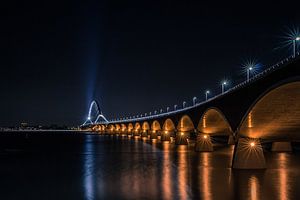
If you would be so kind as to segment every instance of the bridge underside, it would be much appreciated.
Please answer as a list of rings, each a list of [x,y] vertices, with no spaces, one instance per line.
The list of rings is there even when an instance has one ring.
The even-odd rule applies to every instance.
[[[233,135],[233,133],[229,124],[222,113],[218,110],[215,108],[210,108],[212,109],[208,109],[203,115],[198,125],[198,128],[197,128],[199,132],[207,134],[214,136],[221,135]]]
[[[256,138],[269,139],[275,139],[300,140],[300,81],[285,84],[274,89],[269,92],[257,101],[244,119],[239,130],[238,131],[238,135],[244,137]]]

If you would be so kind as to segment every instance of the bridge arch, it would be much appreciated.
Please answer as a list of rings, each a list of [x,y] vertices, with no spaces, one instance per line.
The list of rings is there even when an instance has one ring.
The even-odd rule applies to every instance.
[[[268,90],[257,99],[248,110],[241,123],[237,131],[239,136],[245,137],[258,138],[269,139],[273,138],[280,139],[280,138],[299,139],[300,137],[300,80],[281,84]]]
[[[152,122],[151,129],[153,131],[157,131],[161,130],[161,126],[159,122],[156,120]]]
[[[113,132],[115,130],[115,126],[113,124],[109,124],[108,126],[108,130],[111,132]]]
[[[126,131],[127,128],[125,124],[121,124],[121,129],[122,131]]]
[[[132,123],[129,123],[128,126],[127,131],[128,129],[128,132],[132,131],[133,129],[134,128]]]
[[[120,124],[115,124],[115,129],[116,131],[120,131],[121,127]]]
[[[201,117],[201,118],[198,124],[197,129],[198,131],[206,134],[217,135],[233,135],[233,132],[229,123],[224,115],[219,109],[215,107],[211,107],[206,110]]]
[[[141,129],[141,126],[139,122],[136,122],[134,128],[136,131]]]
[[[180,119],[177,126],[177,130],[180,132],[190,132],[194,130],[194,125],[191,119],[188,115],[183,115]]]
[[[147,131],[150,130],[150,127],[149,123],[145,121],[144,123],[143,121],[142,127],[143,131]]]
[[[166,119],[163,125],[163,131],[175,131],[176,129],[174,122],[169,118],[167,119]]]

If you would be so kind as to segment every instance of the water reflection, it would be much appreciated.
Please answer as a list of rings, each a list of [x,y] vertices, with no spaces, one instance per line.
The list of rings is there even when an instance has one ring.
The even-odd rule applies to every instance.
[[[91,135],[87,135],[84,145],[84,163],[83,161],[84,167],[84,174],[83,172],[84,180],[84,185],[83,183],[84,189],[84,195],[86,199],[91,200],[95,199],[95,185],[94,185],[96,181],[94,176],[95,172],[94,173],[95,168],[94,163],[94,146],[92,141],[92,137]],[[97,183],[100,184],[100,182]]]
[[[212,198],[211,185],[211,171],[209,167],[211,166],[210,159],[210,153],[203,153],[200,155],[201,157],[200,161],[199,166],[203,165],[200,169],[199,173],[199,177],[202,189],[202,199],[209,200],[213,199]]]
[[[180,145],[177,149],[178,157],[178,172],[177,170],[178,176],[178,189],[179,199],[183,199],[184,200],[189,199],[188,190],[189,192],[188,179],[188,173],[189,161],[187,156],[188,154],[188,147],[184,145]]]
[[[162,143],[163,154],[162,165],[162,182],[161,186],[163,191],[162,190],[162,195],[163,199],[169,200],[173,199],[172,184],[172,162],[170,158],[170,151],[169,153],[170,147],[170,143]]]
[[[259,200],[260,198],[260,187],[258,178],[254,175],[250,175],[252,176],[248,179],[248,186],[249,190],[248,197],[249,200]]]
[[[288,154],[286,153],[278,153],[278,158],[280,170],[279,168],[279,177],[278,175],[279,180],[277,182],[278,190],[279,192],[278,199],[285,200],[291,199],[289,197],[289,187],[290,183],[287,181],[291,179],[292,178],[288,177],[288,172],[289,162],[288,164],[289,159],[287,158]]]

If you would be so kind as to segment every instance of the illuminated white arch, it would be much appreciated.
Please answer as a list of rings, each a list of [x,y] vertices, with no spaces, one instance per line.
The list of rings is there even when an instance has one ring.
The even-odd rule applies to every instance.
[[[108,121],[104,115],[103,115],[101,110],[100,109],[99,105],[97,101],[93,100],[90,105],[89,110],[88,117],[86,121],[85,121],[83,125],[92,124],[94,124],[100,121],[98,120],[101,119],[105,121],[105,122],[109,122]],[[92,117],[92,115],[91,117],[93,109],[95,109],[97,116],[95,120],[93,122]]]

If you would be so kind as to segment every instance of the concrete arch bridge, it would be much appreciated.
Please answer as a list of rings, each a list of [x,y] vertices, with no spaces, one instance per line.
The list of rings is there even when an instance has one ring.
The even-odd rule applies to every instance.
[[[223,137],[228,137],[228,144],[235,145],[233,164],[233,168],[266,168],[261,142],[272,142],[272,151],[292,151],[291,142],[300,141],[300,61],[299,57],[284,60],[250,79],[228,90],[222,94],[196,105],[178,110],[160,114],[131,119],[127,119],[96,123],[87,126],[103,134],[114,134],[153,139],[157,139],[163,141],[173,141],[178,145],[188,145],[193,139],[195,142],[195,151],[213,151],[213,143],[211,138],[220,136]]]

